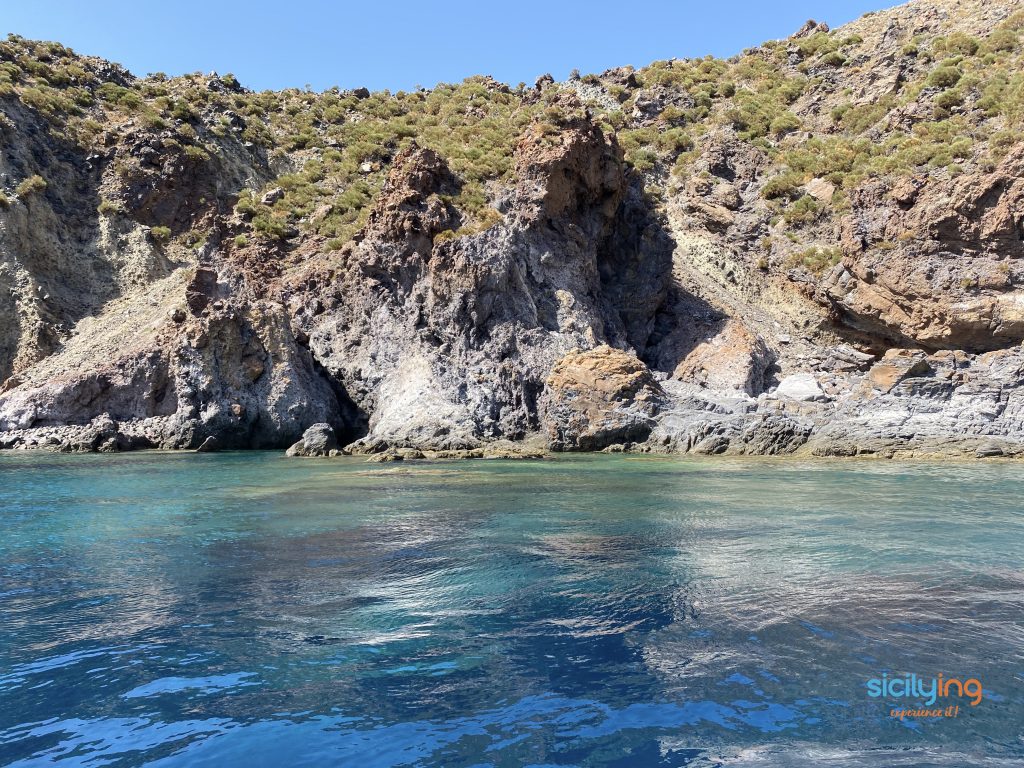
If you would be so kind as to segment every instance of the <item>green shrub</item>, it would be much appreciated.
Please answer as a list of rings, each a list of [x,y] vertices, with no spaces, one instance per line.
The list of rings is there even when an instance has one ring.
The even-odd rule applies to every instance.
[[[984,50],[992,52],[1012,52],[1017,48],[1018,42],[1017,34],[1009,29],[997,29],[991,33],[984,43]]]
[[[245,248],[249,242],[247,236],[243,234],[238,234],[234,239],[234,244],[236,248]]]
[[[895,102],[891,96],[880,98],[877,102],[858,105],[846,105],[833,111],[832,115],[834,120],[839,109],[839,122],[846,131],[853,134],[862,133],[874,125],[886,115]]]
[[[941,118],[948,116],[952,108],[959,106],[963,103],[964,99],[963,94],[957,89],[951,89],[941,92],[935,99],[936,115]]]
[[[104,198],[101,201],[96,211],[101,215],[110,215],[123,212],[122,206],[118,202]]]
[[[828,33],[824,32],[817,32],[815,34],[799,39],[796,44],[800,53],[803,58],[808,58],[815,55],[827,54],[836,50],[839,46],[839,41]]]
[[[936,42],[936,49],[950,53],[959,54],[963,56],[972,56],[978,51],[980,44],[978,40],[961,32],[954,32],[944,39],[938,39]]]
[[[17,186],[15,191],[18,198],[25,199],[33,194],[41,192],[46,189],[47,183],[40,175],[36,174],[25,179]]]
[[[820,274],[838,263],[842,257],[842,251],[837,247],[828,247],[812,246],[791,256],[787,261],[788,267],[801,266],[816,274]]]
[[[156,226],[151,228],[150,233],[151,237],[156,241],[160,243],[168,241],[172,235],[170,228],[165,226]]]
[[[801,124],[799,119],[791,111],[787,110],[771,121],[770,130],[773,135],[780,136],[793,131],[799,128]]]
[[[989,150],[995,161],[1003,158],[1015,144],[1024,140],[1024,135],[1013,131],[1001,131],[992,135],[989,140]]]
[[[784,211],[783,215],[788,224],[797,226],[810,223],[817,219],[820,213],[820,206],[817,200],[811,196],[805,194],[797,200]]]
[[[675,153],[692,150],[694,146],[693,138],[682,128],[673,128],[663,133],[658,137],[657,142],[658,146],[663,150],[671,153]]]
[[[769,200],[783,198],[795,199],[799,194],[799,190],[803,183],[803,178],[801,174],[791,171],[787,171],[772,178],[767,181],[762,189],[761,193],[762,197]]]
[[[110,82],[103,82],[97,87],[96,92],[100,99],[112,105],[118,106],[130,110],[136,110],[143,106],[144,101],[141,95],[135,91],[115,84]]]
[[[210,160],[210,155],[203,148],[193,145],[186,145],[184,149],[186,156],[191,159],[198,162],[205,162]]]
[[[950,88],[958,83],[962,75],[961,71],[955,67],[946,65],[941,65],[930,73],[927,81],[929,86],[944,88]]]

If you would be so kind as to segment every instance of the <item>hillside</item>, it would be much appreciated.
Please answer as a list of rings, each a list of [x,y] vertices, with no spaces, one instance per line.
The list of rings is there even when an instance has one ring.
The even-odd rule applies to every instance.
[[[136,448],[287,447],[314,424],[328,423],[346,450],[388,456],[526,454],[538,449],[743,453],[1015,455],[1024,452],[1024,292],[1024,3],[914,0],[831,31],[817,23],[728,59],[681,59],[511,87],[483,76],[412,93],[249,91],[231,75],[135,76],[117,65],[50,43],[8,37],[0,53],[0,446],[104,451]]]

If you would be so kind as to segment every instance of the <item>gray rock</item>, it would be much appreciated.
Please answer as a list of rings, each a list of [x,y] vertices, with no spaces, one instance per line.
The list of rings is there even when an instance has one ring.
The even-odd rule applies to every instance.
[[[332,427],[326,423],[319,423],[311,426],[303,433],[302,438],[287,449],[286,456],[318,457],[336,455],[339,449],[336,435]]]
[[[284,189],[280,187],[275,187],[265,192],[260,201],[263,205],[271,206],[284,197]]]

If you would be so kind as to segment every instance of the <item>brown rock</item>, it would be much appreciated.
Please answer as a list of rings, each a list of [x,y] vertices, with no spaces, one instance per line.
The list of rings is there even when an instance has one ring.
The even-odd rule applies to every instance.
[[[924,353],[906,349],[890,349],[885,354],[867,373],[867,378],[875,388],[888,392],[899,383],[909,378],[927,375],[931,373],[932,369],[925,358]]]
[[[763,391],[765,373],[771,362],[771,356],[763,340],[743,325],[740,321],[730,318],[712,334],[696,345],[676,367],[672,375],[676,379],[693,383],[715,390],[738,390],[750,395],[756,395]]]
[[[893,199],[902,206],[911,206],[917,198],[922,183],[916,179],[905,177],[897,181],[890,193]]]
[[[414,145],[397,155],[379,198],[368,216],[365,232],[366,236],[388,242],[409,242],[411,249],[423,253],[430,253],[433,237],[444,230],[459,228],[456,211],[440,197],[457,193],[457,182],[440,156],[431,150],[418,148]]]
[[[804,189],[807,194],[823,202],[830,202],[835,192],[835,185],[822,178],[815,178],[804,185]]]
[[[664,393],[647,366],[632,354],[606,346],[570,353],[556,363],[547,380],[547,418],[551,450],[599,450],[611,444],[642,441],[648,436],[653,425],[652,417],[661,406]]]
[[[216,293],[218,276],[216,270],[210,267],[200,266],[196,270],[186,289],[186,302],[194,315],[199,315],[210,303]]]

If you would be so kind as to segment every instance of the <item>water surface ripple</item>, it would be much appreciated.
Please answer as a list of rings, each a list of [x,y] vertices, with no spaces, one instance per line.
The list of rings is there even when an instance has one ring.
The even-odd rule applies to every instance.
[[[69,456],[7,454],[0,463],[0,764],[19,766],[766,766],[1010,766],[1024,763],[1024,466],[1007,463],[959,464],[713,460],[610,456],[565,457],[541,462],[480,462],[373,465],[355,459],[291,460],[272,454]],[[985,694],[976,708],[963,699],[956,718],[893,719],[889,710],[918,701],[870,698],[866,681],[883,674],[979,678]]]

